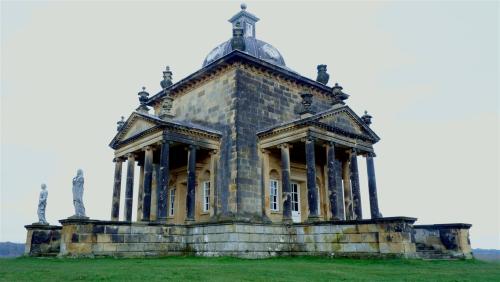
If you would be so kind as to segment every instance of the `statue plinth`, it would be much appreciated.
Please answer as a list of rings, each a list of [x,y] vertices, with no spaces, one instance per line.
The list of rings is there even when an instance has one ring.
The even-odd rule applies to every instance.
[[[73,219],[82,220],[86,220],[90,218],[86,216],[77,215],[73,215],[73,216],[68,217],[68,219]]]

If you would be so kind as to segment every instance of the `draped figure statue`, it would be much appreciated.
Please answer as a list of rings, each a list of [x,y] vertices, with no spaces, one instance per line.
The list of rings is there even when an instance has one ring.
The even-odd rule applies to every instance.
[[[39,197],[38,209],[37,211],[39,222],[37,223],[47,225],[48,223],[46,220],[45,215],[47,200],[48,196],[48,192],[45,184],[41,184],[41,189]]]
[[[83,202],[84,183],[83,170],[79,169],[77,171],[77,175],[74,177],[72,182],[73,184],[72,190],[73,194],[73,202],[75,210],[75,214],[74,217],[86,217],[85,212],[85,208]]]

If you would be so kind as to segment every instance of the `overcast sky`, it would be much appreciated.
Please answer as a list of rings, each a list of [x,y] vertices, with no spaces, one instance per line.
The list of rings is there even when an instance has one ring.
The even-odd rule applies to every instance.
[[[415,216],[421,224],[463,222],[472,223],[471,240],[473,247],[500,248],[499,181],[499,118],[500,106],[498,96],[498,4],[494,2],[429,2],[421,3],[399,2],[247,2],[247,10],[261,18],[256,27],[256,38],[269,42],[280,51],[289,67],[307,77],[316,78],[316,64],[328,64],[331,85],[338,81],[350,96],[348,103],[360,116],[366,108],[374,117],[372,127],[382,139],[376,146],[376,168],[381,212],[386,216]],[[108,146],[116,131],[116,122],[121,115],[127,116],[138,106],[137,93],[144,84],[151,93],[158,91],[163,68],[170,64],[176,82],[198,69],[211,49],[231,37],[231,25],[226,21],[239,11],[239,2],[118,2],[1,2],[1,177],[0,241],[24,242],[26,234],[23,225],[37,221],[36,211],[40,184],[46,182],[49,190],[47,220],[53,224],[73,214],[71,180],[79,167],[85,171],[85,203],[88,216],[97,219],[109,219],[110,214],[114,166],[112,162],[113,152]],[[369,215],[365,161],[359,159],[364,214]]]

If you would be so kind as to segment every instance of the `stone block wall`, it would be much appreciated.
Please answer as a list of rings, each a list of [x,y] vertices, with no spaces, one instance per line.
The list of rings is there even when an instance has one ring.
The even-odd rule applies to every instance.
[[[236,75],[236,126],[237,174],[236,183],[238,188],[237,197],[237,204],[240,217],[250,218],[254,215],[260,216],[262,210],[261,183],[261,163],[258,148],[257,131],[287,121],[291,121],[300,117],[301,103],[302,99],[300,94],[305,91],[313,93],[313,103],[312,108],[318,112],[328,109],[331,105],[330,97],[325,93],[317,89],[302,89],[300,85],[293,83],[275,75],[264,72],[256,68],[242,64],[238,67]]]
[[[469,234],[470,224],[457,223],[459,224],[446,224],[424,225],[418,225],[414,226],[413,233],[414,239],[417,249],[417,253],[419,257],[432,259],[435,258],[453,258],[468,259],[472,258],[472,249],[470,243]]]
[[[277,256],[312,255],[366,257],[403,257],[407,258],[415,256],[415,245],[412,241],[412,224],[415,219],[407,218],[385,218],[387,219],[338,222],[324,222],[312,224],[259,224],[239,222],[193,224],[189,225],[165,225],[150,223],[132,223],[90,220],[61,220],[63,226],[60,256],[92,257],[99,256],[134,257],[180,255],[215,256],[232,256],[248,258],[261,258]]]
[[[27,230],[27,237],[25,247],[25,255],[34,256],[54,256],[58,255],[60,251],[61,231],[62,227],[60,226],[44,225],[34,224],[25,226]]]

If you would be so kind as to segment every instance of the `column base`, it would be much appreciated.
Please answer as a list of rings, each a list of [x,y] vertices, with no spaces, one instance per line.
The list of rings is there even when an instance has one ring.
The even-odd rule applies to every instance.
[[[284,224],[293,224],[293,222],[292,218],[283,218],[282,221]]]
[[[185,219],[185,224],[191,224],[195,223],[195,220],[193,219]]]

